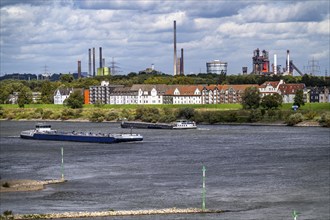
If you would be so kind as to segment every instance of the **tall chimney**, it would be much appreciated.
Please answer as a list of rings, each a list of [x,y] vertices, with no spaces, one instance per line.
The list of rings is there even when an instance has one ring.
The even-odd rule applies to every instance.
[[[180,75],[184,75],[184,59],[183,52],[183,48],[181,48],[181,52],[180,67]]]
[[[102,67],[105,67],[105,58],[103,58],[102,61]]]
[[[288,49],[287,51],[287,72],[289,75],[290,71],[290,59],[289,55],[290,51]]]
[[[78,79],[81,78],[81,62],[82,61],[78,60]]]
[[[177,56],[176,51],[177,53],[176,48],[176,22],[174,19],[174,63],[173,67],[174,71],[174,76],[177,75]]]
[[[274,54],[274,75],[277,75],[277,56],[278,55]]]
[[[93,48],[93,77],[95,77],[95,48]]]
[[[88,77],[90,77],[92,75],[91,70],[92,72],[91,67],[91,49],[87,50],[89,51],[89,53],[88,57],[89,55],[88,60]]]
[[[99,47],[99,62],[100,66],[98,67],[102,68],[103,67],[102,64],[102,47]]]

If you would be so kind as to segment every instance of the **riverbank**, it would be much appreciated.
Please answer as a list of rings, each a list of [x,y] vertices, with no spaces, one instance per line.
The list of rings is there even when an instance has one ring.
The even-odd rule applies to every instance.
[[[0,193],[11,192],[16,192],[35,191],[42,190],[44,189],[46,185],[63,183],[67,180],[58,179],[54,179],[52,180],[42,180],[44,181],[36,180],[0,180]]]
[[[205,210],[194,208],[179,209],[177,208],[169,208],[165,209],[161,209],[143,210],[132,210],[124,211],[126,210],[117,211],[109,210],[111,211],[88,212],[69,212],[61,213],[39,214],[22,214],[12,215],[16,220],[37,219],[37,218],[47,219],[51,219],[74,218],[92,218],[99,217],[122,216],[130,216],[153,215],[162,215],[185,214],[200,214],[223,213],[226,211],[218,210]]]
[[[0,105],[0,119],[11,120],[42,120],[69,121],[114,122],[124,118],[130,121],[139,121],[148,122],[169,123],[184,118],[194,121],[199,124],[220,124],[225,123],[250,124],[277,124],[278,122],[293,125],[290,118],[299,119],[296,123],[303,121],[311,121],[320,122],[321,126],[328,126],[330,123],[330,103],[314,103],[311,105],[302,107],[298,111],[294,111],[286,105],[279,109],[258,109],[248,110],[242,109],[237,103],[236,108],[230,109],[224,108],[225,104],[218,105],[218,108],[209,105],[177,106],[172,107],[167,105],[159,106],[146,105],[140,106],[136,105],[129,108],[126,106],[111,108],[111,106],[105,107],[86,107],[79,109],[72,109],[61,106],[51,105],[42,107],[38,106],[30,106],[30,108],[19,108],[12,105]]]

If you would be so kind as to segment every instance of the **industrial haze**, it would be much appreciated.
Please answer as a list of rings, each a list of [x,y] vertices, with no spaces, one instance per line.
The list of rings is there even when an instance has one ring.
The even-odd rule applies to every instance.
[[[299,69],[303,71],[309,60],[317,60],[321,68],[318,74],[323,75],[329,70],[329,34],[330,4],[328,0],[301,1],[158,1],[127,1],[57,0],[50,1],[24,0],[1,0],[1,35],[0,44],[1,48],[0,75],[9,74],[14,72],[39,74],[44,72],[57,73],[77,72],[77,60],[81,61],[80,67],[82,72],[89,72],[89,49],[102,47],[103,51],[102,66],[110,66],[113,58],[122,71],[117,74],[125,74],[131,72],[137,72],[153,66],[156,70],[169,74],[185,72],[185,74],[206,72],[206,62],[218,60],[228,63],[228,74],[242,73],[242,67],[248,67],[248,73],[253,70],[252,62],[253,52],[257,48],[269,52],[269,65],[273,64],[273,56],[277,55],[277,65],[286,66],[287,50],[290,50],[290,58]],[[176,47],[177,51],[173,58],[173,24],[176,20]],[[183,61],[179,60],[183,55],[184,48],[184,71]]]

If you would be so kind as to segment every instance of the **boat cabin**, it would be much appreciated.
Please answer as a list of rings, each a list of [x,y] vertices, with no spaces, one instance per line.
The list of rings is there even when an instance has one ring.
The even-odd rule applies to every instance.
[[[51,125],[47,124],[36,124],[36,130],[38,131],[42,131],[40,132],[45,131],[51,131]]]

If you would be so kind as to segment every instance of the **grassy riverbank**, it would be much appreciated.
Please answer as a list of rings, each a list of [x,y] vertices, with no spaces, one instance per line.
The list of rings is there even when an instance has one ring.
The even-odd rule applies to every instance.
[[[220,123],[267,123],[286,124],[293,125],[304,121],[319,122],[324,126],[330,126],[330,103],[308,103],[295,112],[291,108],[292,104],[283,104],[280,109],[272,110],[259,109],[251,110],[243,110],[240,104],[195,105],[103,105],[85,105],[80,109],[71,109],[62,105],[44,104],[37,104],[25,105],[25,108],[20,108],[16,105],[0,105],[0,119],[9,120],[81,120],[94,122],[115,121],[123,119],[132,120],[138,120],[148,122],[162,122],[166,123],[174,121],[180,118],[185,118],[193,120],[199,123],[213,124]]]

